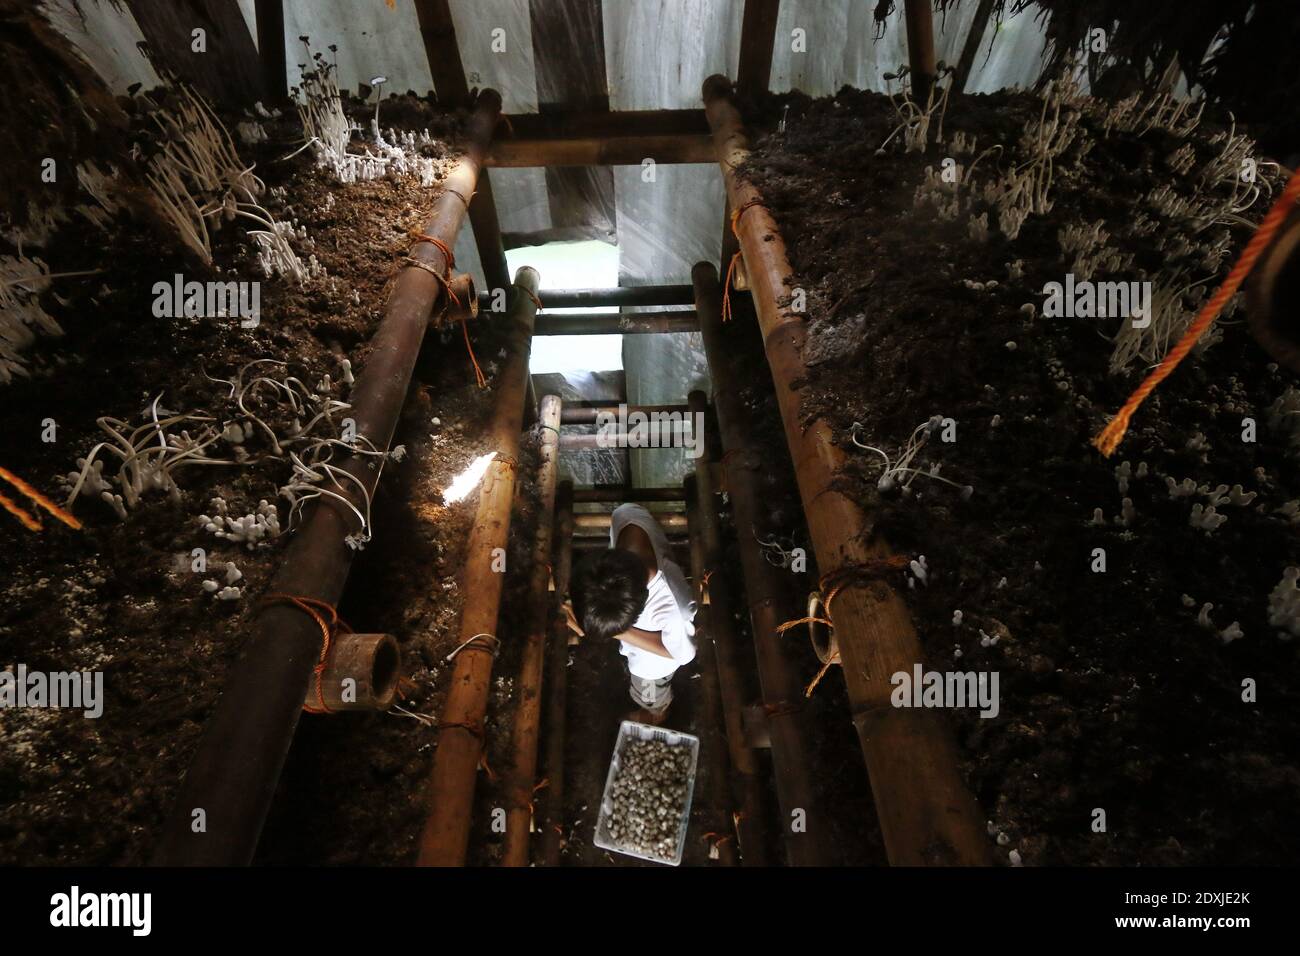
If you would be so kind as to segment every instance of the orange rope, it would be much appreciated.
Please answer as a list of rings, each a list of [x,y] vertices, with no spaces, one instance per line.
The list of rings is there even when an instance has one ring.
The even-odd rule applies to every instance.
[[[742,251],[737,251],[729,263],[725,279],[722,306],[722,321],[726,322],[731,320],[731,307],[729,297],[733,276],[742,255]],[[739,244],[740,238],[738,230],[739,221],[744,212],[753,206],[760,205],[760,200],[756,198],[751,198],[732,212],[730,219],[731,231]]]
[[[1105,458],[1112,455],[1124,437],[1133,414],[1159,383],[1169,376],[1216,319],[1227,302],[1238,290],[1300,196],[1300,168],[1291,176],[1284,190],[1263,219],[1227,277],[1202,308],[1181,339],[1130,396],[1118,413],[1092,441]]]
[[[476,383],[480,389],[487,387],[487,380],[476,358],[469,336],[467,322],[463,317],[462,319],[462,327],[464,339],[466,346],[476,378]]]
[[[445,272],[441,275],[429,268],[442,282],[448,298],[459,308],[461,303],[451,288],[451,276],[455,263],[454,254],[440,238],[413,231],[410,236],[416,241],[428,242],[436,246],[443,255],[445,263]],[[462,316],[461,321],[464,340],[478,387],[484,389],[487,385],[487,380],[474,352],[468,331],[467,317]],[[420,266],[428,267],[416,260],[409,260]]]
[[[42,529],[42,525],[39,520],[26,511],[2,493],[0,493],[0,506],[16,518],[31,531],[39,533]]]
[[[81,522],[68,512],[45,496],[35,488],[16,475],[0,466],[0,478],[12,485],[35,504],[48,512],[67,526],[77,530],[82,528]],[[41,527],[40,523],[36,520],[36,527],[32,528],[27,522],[22,522],[33,530],[39,531]],[[12,508],[6,505],[5,509],[18,516]],[[24,520],[19,516],[20,521]]]
[[[818,685],[831,666],[837,663],[841,663],[841,658],[838,650],[831,655],[805,690],[805,697],[810,698],[815,689]]]
[[[336,609],[327,602],[285,593],[269,593],[262,598],[264,604],[286,603],[295,606],[313,618],[322,631],[322,648],[318,661],[313,670],[316,682],[316,690],[319,707],[313,708],[304,703],[303,710],[311,714],[331,713],[325,702],[322,683],[323,675],[336,632],[341,627],[346,634],[351,631],[347,624],[339,617]],[[327,612],[330,618],[327,622],[322,612]]]
[[[818,599],[825,609],[826,617],[810,616],[786,622],[778,626],[777,633],[781,634],[792,628],[805,624],[822,624],[834,631],[834,626],[831,608],[833,600],[845,586],[843,582],[831,588],[823,598],[818,590]],[[831,666],[841,661],[840,653],[838,649],[829,656],[815,677],[805,690],[805,697],[809,698]],[[819,588],[824,588],[825,577],[819,584]]]
[[[515,286],[522,291],[531,299],[538,310],[544,309],[544,307],[540,297],[531,290],[524,286],[515,283]]]

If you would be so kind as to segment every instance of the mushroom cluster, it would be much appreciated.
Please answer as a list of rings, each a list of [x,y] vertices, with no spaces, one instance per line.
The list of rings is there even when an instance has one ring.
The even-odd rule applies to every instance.
[[[629,740],[622,749],[619,768],[612,782],[610,795],[614,806],[607,825],[611,840],[621,848],[645,856],[669,861],[675,856],[681,820],[686,807],[691,756],[689,748],[669,745],[655,740]]]

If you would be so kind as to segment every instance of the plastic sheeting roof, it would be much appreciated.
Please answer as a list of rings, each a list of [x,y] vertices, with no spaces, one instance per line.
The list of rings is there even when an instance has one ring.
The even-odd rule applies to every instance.
[[[744,0],[603,0],[599,4],[607,91],[610,110],[699,108],[702,80],[714,73],[736,76]],[[716,165],[660,165],[649,183],[638,166],[613,169],[613,204],[621,285],[689,283],[691,266],[699,260],[720,261],[725,191]],[[770,86],[776,93],[797,89],[812,96],[833,94],[843,86],[883,90],[883,74],[908,61],[901,2],[878,38],[869,0],[781,0]],[[412,0],[338,0],[284,0],[290,84],[308,58],[296,37],[306,34],[317,51],[336,44],[339,86],[354,89],[378,73],[388,77],[387,90],[429,92],[434,85]],[[462,61],[470,84],[499,90],[507,114],[538,112],[538,57],[598,57],[579,19],[567,19],[562,5],[529,0],[450,0]],[[119,91],[138,80],[152,86],[158,79],[134,45],[142,35],[127,11],[103,0],[45,0],[55,20]],[[624,357],[629,401],[635,404],[683,403],[690,389],[708,385],[698,333],[624,336]],[[1037,77],[1045,42],[1038,20],[1023,14],[1002,22],[987,61],[989,30],[966,87],[973,93],[1031,84]],[[546,169],[501,168],[490,171],[501,228],[506,235],[544,232],[555,227]],[[680,452],[648,449],[633,455],[633,481],[642,486],[676,484],[691,465]],[[979,5],[971,0],[935,20],[937,58],[955,64]],[[468,223],[455,248],[456,258],[486,286]],[[548,40],[543,49],[533,48],[533,21],[547,15]],[[254,0],[238,0],[255,38]]]

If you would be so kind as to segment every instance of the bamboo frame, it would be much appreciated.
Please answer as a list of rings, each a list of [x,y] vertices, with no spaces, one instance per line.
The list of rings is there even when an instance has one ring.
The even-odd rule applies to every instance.
[[[763,557],[757,538],[770,532],[761,479],[769,464],[750,443],[754,430],[751,415],[741,396],[742,384],[732,359],[732,350],[723,338],[718,272],[710,262],[700,262],[692,271],[722,446],[726,488],[730,500],[743,573],[763,707],[769,731],[775,788],[779,806],[787,863],[797,866],[824,866],[836,863],[828,817],[814,783],[819,776],[807,748],[820,729],[811,725],[795,660],[795,645],[776,631],[780,623],[800,616],[799,603],[793,596],[791,572],[776,568]],[[797,830],[791,825],[801,810],[804,826]]]
[[[560,483],[554,528],[554,581],[557,609],[551,619],[547,670],[549,674],[546,693],[546,738],[544,768],[548,785],[542,792],[543,805],[541,847],[541,860],[544,866],[559,866],[564,832],[565,759],[568,649],[570,633],[565,616],[557,607],[568,599],[573,557],[573,487],[570,481]]]
[[[703,572],[710,574],[707,594],[710,604],[710,631],[730,763],[739,780],[737,791],[739,811],[736,827],[743,862],[747,865],[765,865],[767,861],[766,842],[763,836],[763,823],[768,814],[754,752],[746,743],[743,721],[746,694],[739,664],[738,639],[735,629],[736,603],[730,585],[721,571],[725,562],[719,517],[716,509],[712,471],[709,467],[697,467],[693,480],[694,501],[688,486],[688,522],[693,504],[698,522]],[[704,416],[708,407],[704,392],[695,390],[687,397],[692,413]]]
[[[857,581],[850,578],[834,601],[834,620],[853,717],[868,768],[881,828],[890,862],[905,865],[988,863],[989,853],[982,817],[959,772],[955,745],[942,715],[924,708],[895,708],[891,702],[891,674],[909,672],[922,658],[920,643],[903,598],[885,580]],[[801,421],[800,406],[809,372],[801,357],[808,326],[804,317],[792,311],[787,286],[794,281],[782,234],[752,184],[739,179],[735,171],[748,157],[748,141],[726,77],[714,76],[705,81],[703,95],[731,207],[746,210],[738,225],[753,297],[819,569],[825,575],[871,565],[891,553],[857,505],[838,489],[836,480],[845,456],[825,420]]]
[[[516,273],[515,284],[520,288],[507,315],[509,336],[496,390],[496,403],[489,439],[497,454],[482,480],[479,501],[464,560],[461,591],[465,596],[451,686],[438,722],[438,744],[429,784],[431,810],[421,837],[418,865],[463,866],[468,844],[476,776],[484,749],[484,724],[504,577],[495,564],[494,553],[508,544],[533,321],[539,277],[537,271],[525,266]]]
[[[694,475],[689,475],[684,482],[688,520],[691,579],[697,607],[695,622],[696,665],[700,675],[700,695],[702,710],[699,721],[701,732],[701,752],[706,764],[709,784],[708,805],[713,817],[710,828],[716,838],[713,842],[720,865],[735,866],[740,861],[734,823],[741,815],[734,813],[731,793],[728,736],[716,659],[715,627],[719,622],[719,616],[707,601],[703,582],[706,572],[704,533]]]
[[[528,626],[517,685],[517,703],[512,731],[514,763],[507,786],[506,819],[502,865],[520,867],[528,865],[533,816],[533,796],[536,774],[547,634],[551,620],[550,601],[552,538],[556,496],[558,436],[562,404],[557,396],[545,395],[539,405],[540,440],[538,478],[539,507],[528,595]]]

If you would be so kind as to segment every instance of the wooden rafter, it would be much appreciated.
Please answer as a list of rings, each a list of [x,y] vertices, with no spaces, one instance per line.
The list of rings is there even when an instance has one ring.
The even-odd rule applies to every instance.
[[[283,0],[256,0],[255,10],[258,51],[262,67],[266,96],[273,100],[284,99],[288,94],[287,64],[284,9]]]
[[[751,96],[769,90],[776,29],[780,5],[779,0],[746,0],[743,13],[741,42],[737,78],[737,89],[742,94]]]
[[[448,0],[416,0],[415,5],[430,68],[439,102],[448,107],[465,107],[469,106],[470,92],[458,45]],[[488,170],[480,171],[475,193],[469,205],[469,217],[488,289],[510,288],[511,282],[505,257],[498,215]]]

